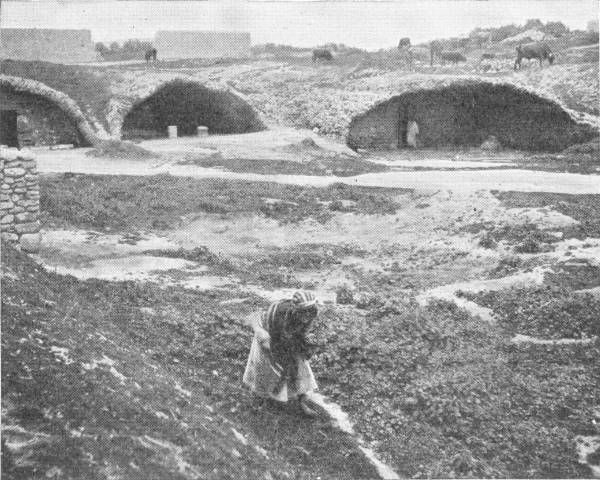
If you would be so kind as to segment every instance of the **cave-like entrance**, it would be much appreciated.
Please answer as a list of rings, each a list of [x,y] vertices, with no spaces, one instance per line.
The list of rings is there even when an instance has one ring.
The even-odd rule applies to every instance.
[[[210,133],[244,133],[260,131],[266,128],[252,107],[239,97],[229,92],[211,89],[205,87],[195,82],[177,80],[163,85],[150,96],[135,104],[125,117],[122,126],[122,138],[129,139],[158,138],[167,136],[167,126],[176,125],[179,135],[195,135],[198,126],[207,126]]]
[[[75,121],[58,105],[52,100],[40,94],[36,94],[25,91],[18,91],[8,86],[0,86],[0,103],[2,107],[0,115],[2,137],[0,143],[14,147],[45,146],[61,144],[71,144],[77,147],[88,144]]]
[[[11,147],[19,148],[17,121],[17,110],[0,109],[0,145],[4,145]]]
[[[354,118],[350,125],[347,143],[352,148],[406,148],[407,128],[410,122],[417,122],[419,144],[424,147],[459,147],[479,146],[491,135],[495,136],[503,147],[514,149],[540,151],[559,151],[570,145],[587,141],[598,134],[592,127],[575,122],[568,113],[556,103],[510,85],[494,84],[483,82],[464,82],[438,88],[407,92],[380,103],[365,113]]]

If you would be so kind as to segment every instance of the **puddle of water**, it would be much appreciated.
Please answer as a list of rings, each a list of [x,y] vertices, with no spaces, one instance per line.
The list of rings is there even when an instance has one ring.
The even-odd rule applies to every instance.
[[[148,163],[120,160],[117,166],[113,160],[95,159],[92,164],[83,152],[73,151],[56,153],[48,151],[38,155],[38,168],[41,173],[56,173],[67,172],[92,174],[151,175],[162,173],[169,173],[176,176],[186,176],[198,178],[224,178],[254,181],[271,181],[279,183],[302,185],[325,186],[335,182],[340,182],[352,185],[379,187],[399,187],[431,190],[438,189],[469,191],[481,190],[524,191],[582,194],[600,194],[600,184],[594,176],[553,172],[527,171],[516,169],[496,170],[456,171],[449,175],[447,171],[437,171],[391,172],[365,174],[352,177],[327,177],[296,175],[265,175],[228,172],[192,166],[166,165],[155,167]]]
[[[145,280],[156,279],[154,272],[164,271],[172,269],[179,269],[194,266],[194,263],[184,259],[163,257],[135,255],[129,257],[94,260],[84,267],[68,267],[60,265],[55,266],[42,263],[46,268],[60,274],[66,275],[70,275],[83,280],[94,278],[105,280]]]
[[[177,282],[177,284],[185,288],[200,290],[209,290],[239,283],[237,279],[229,277],[213,276],[208,275],[206,276],[200,276],[191,278]]]
[[[128,252],[135,251],[141,251],[155,249],[175,249],[179,247],[176,243],[174,243],[167,238],[148,233],[141,233],[134,235],[125,235],[83,230],[42,230],[42,234],[44,239],[44,243],[49,246],[64,246],[65,244],[80,245],[90,244],[97,245],[110,246],[121,249]]]
[[[354,432],[354,427],[348,416],[337,403],[316,392],[310,392],[308,395],[309,399],[325,411],[333,421],[335,426],[344,432],[354,437],[359,445],[359,448],[376,469],[380,477],[385,480],[396,480],[400,478],[399,475],[377,458],[375,452],[370,448],[364,445],[363,439]]]
[[[600,297],[600,286],[591,288],[588,289],[576,290],[575,293],[589,294],[595,297]]]
[[[600,436],[578,436],[575,440],[579,463],[580,463],[589,467],[592,473],[595,478],[600,478],[600,465],[596,464],[590,464],[588,461],[588,455],[597,452],[600,448]]]
[[[528,285],[538,285],[543,283],[545,273],[551,271],[548,267],[536,267],[532,272],[524,272],[496,279],[480,280],[476,280],[445,285],[427,290],[416,297],[420,305],[426,304],[429,299],[435,298],[454,301],[456,292],[460,290],[467,292],[476,293],[484,291],[496,291],[523,284]]]
[[[376,458],[375,452],[371,449],[363,446],[358,446],[363,453],[375,467],[380,477],[384,480],[399,480],[400,476],[389,467]]]
[[[525,343],[541,345],[560,345],[583,344],[588,344],[596,341],[597,337],[593,337],[581,339],[567,338],[553,340],[543,339],[538,338],[520,334],[516,334],[511,340],[512,343],[518,343],[516,344]]]
[[[436,169],[453,169],[476,168],[481,169],[505,167],[510,166],[514,167],[514,163],[510,162],[496,162],[480,161],[458,160],[431,159],[413,160],[392,160],[372,158],[371,161],[392,167],[413,168],[418,167]]]

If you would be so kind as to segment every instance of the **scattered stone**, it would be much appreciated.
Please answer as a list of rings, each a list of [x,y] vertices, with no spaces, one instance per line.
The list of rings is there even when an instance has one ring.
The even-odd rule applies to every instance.
[[[3,232],[0,233],[0,238],[2,238],[2,240],[9,241],[13,242],[18,240],[19,238],[19,236],[17,234],[3,231]]]
[[[18,167],[14,167],[12,168],[5,168],[4,173],[5,177],[20,177],[25,175],[26,171],[25,169]]]
[[[38,220],[38,215],[31,212],[23,212],[25,213],[21,213],[17,214],[15,218],[16,218],[17,222],[26,223],[30,222],[34,222]]]
[[[35,233],[39,232],[40,226],[38,221],[33,222],[20,224],[16,224],[15,227],[15,231],[20,234],[31,233]]]

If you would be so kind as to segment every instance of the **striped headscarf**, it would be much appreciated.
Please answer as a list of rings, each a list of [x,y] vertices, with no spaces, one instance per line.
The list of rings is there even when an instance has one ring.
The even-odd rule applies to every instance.
[[[263,325],[271,337],[271,349],[276,361],[285,368],[290,367],[294,369],[295,355],[307,353],[305,335],[318,313],[315,296],[311,292],[298,291],[289,299],[280,300],[270,305],[263,318]]]
[[[316,310],[317,299],[313,293],[299,290],[294,293],[291,299],[282,299],[271,304],[267,310],[263,320],[264,327],[270,332],[272,328],[277,323],[281,321],[280,318],[291,310],[296,312],[300,312],[304,310]]]

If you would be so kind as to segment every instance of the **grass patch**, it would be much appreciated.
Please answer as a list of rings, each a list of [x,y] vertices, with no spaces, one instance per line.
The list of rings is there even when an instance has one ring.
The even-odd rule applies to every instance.
[[[522,158],[515,160],[520,164],[521,168],[550,171],[555,171],[585,174],[600,174],[600,139],[597,138],[585,143],[572,145],[564,150],[559,154],[534,155],[526,158]]]
[[[391,463],[401,475],[420,478],[559,477],[590,477],[590,471],[578,464],[574,439],[576,435],[593,432],[592,410],[599,400],[594,378],[599,372],[595,357],[600,350],[597,346],[571,346],[558,350],[543,346],[518,346],[510,344],[500,331],[470,316],[450,303],[438,302],[416,315],[416,305],[397,297],[390,299],[396,308],[387,308],[383,315],[379,306],[367,311],[326,309],[316,335],[325,342],[314,362],[317,371],[322,372],[324,389],[357,419],[357,427],[366,437],[377,441],[379,454]]]
[[[479,245],[484,248],[495,248],[498,243],[503,241],[513,245],[513,250],[517,253],[538,253],[553,250],[552,244],[560,241],[557,237],[541,229],[536,224],[506,225],[498,226],[491,222],[483,222],[466,226],[463,230],[472,233],[482,233],[479,241]]]
[[[282,222],[298,222],[312,217],[325,223],[333,214],[328,202],[349,200],[354,203],[346,210],[354,213],[377,214],[393,213],[402,206],[397,202],[397,196],[402,193],[407,194],[410,190],[355,187],[339,184],[319,188],[277,184],[264,182],[252,182],[210,179],[195,179],[163,175],[140,177],[65,174],[56,176],[43,176],[40,182],[40,195],[41,210],[46,214],[46,226],[66,225],[88,228],[126,230],[131,228],[148,229],[166,229],[179,227],[183,215],[202,212],[216,214],[250,214],[263,215]],[[282,201],[271,202],[266,199],[276,198]]]
[[[298,162],[283,160],[204,158],[196,158],[190,156],[178,164],[191,164],[206,168],[221,167],[228,171],[246,173],[300,175],[315,175],[319,176],[332,175],[343,177],[368,173],[390,171],[388,166],[357,158],[338,157],[314,159],[304,162]]]
[[[115,140],[102,140],[97,146],[86,152],[86,155],[94,157],[105,158],[114,158],[141,159],[158,158],[159,155],[143,148],[131,142]]]
[[[251,395],[239,386],[252,334],[240,320],[263,303],[255,297],[252,302],[220,308],[219,301],[231,298],[232,293],[214,292],[200,293],[131,282],[81,281],[47,272],[10,246],[3,243],[2,344],[3,459],[1,472],[8,478],[35,478],[49,474],[85,479],[105,477],[107,470],[124,478],[180,479],[185,478],[225,479],[302,478],[373,478],[377,475],[350,437],[331,426],[326,419],[307,420],[292,409],[260,408]],[[33,436],[39,440],[18,450],[9,445]],[[232,427],[248,439],[247,446],[235,438]],[[9,433],[11,425],[19,433]]]
[[[580,222],[578,225],[570,226],[561,228],[565,238],[573,238],[584,239],[588,237],[600,237],[600,195],[588,194],[583,195],[539,192],[505,192],[493,191],[494,196],[500,200],[504,208],[536,208],[549,207]]]
[[[553,266],[553,271],[545,273],[544,281],[549,285],[557,287],[569,288],[573,290],[579,290],[588,289],[600,286],[600,267],[583,261],[582,263],[572,264],[563,263]]]
[[[600,325],[598,321],[600,317],[600,299],[588,294],[579,294],[562,285],[557,285],[556,276],[551,283],[540,287],[522,288],[514,288],[503,290],[478,293],[462,293],[465,297],[493,310],[498,317],[500,325],[513,334],[523,334],[546,339],[579,338],[600,335]]]

